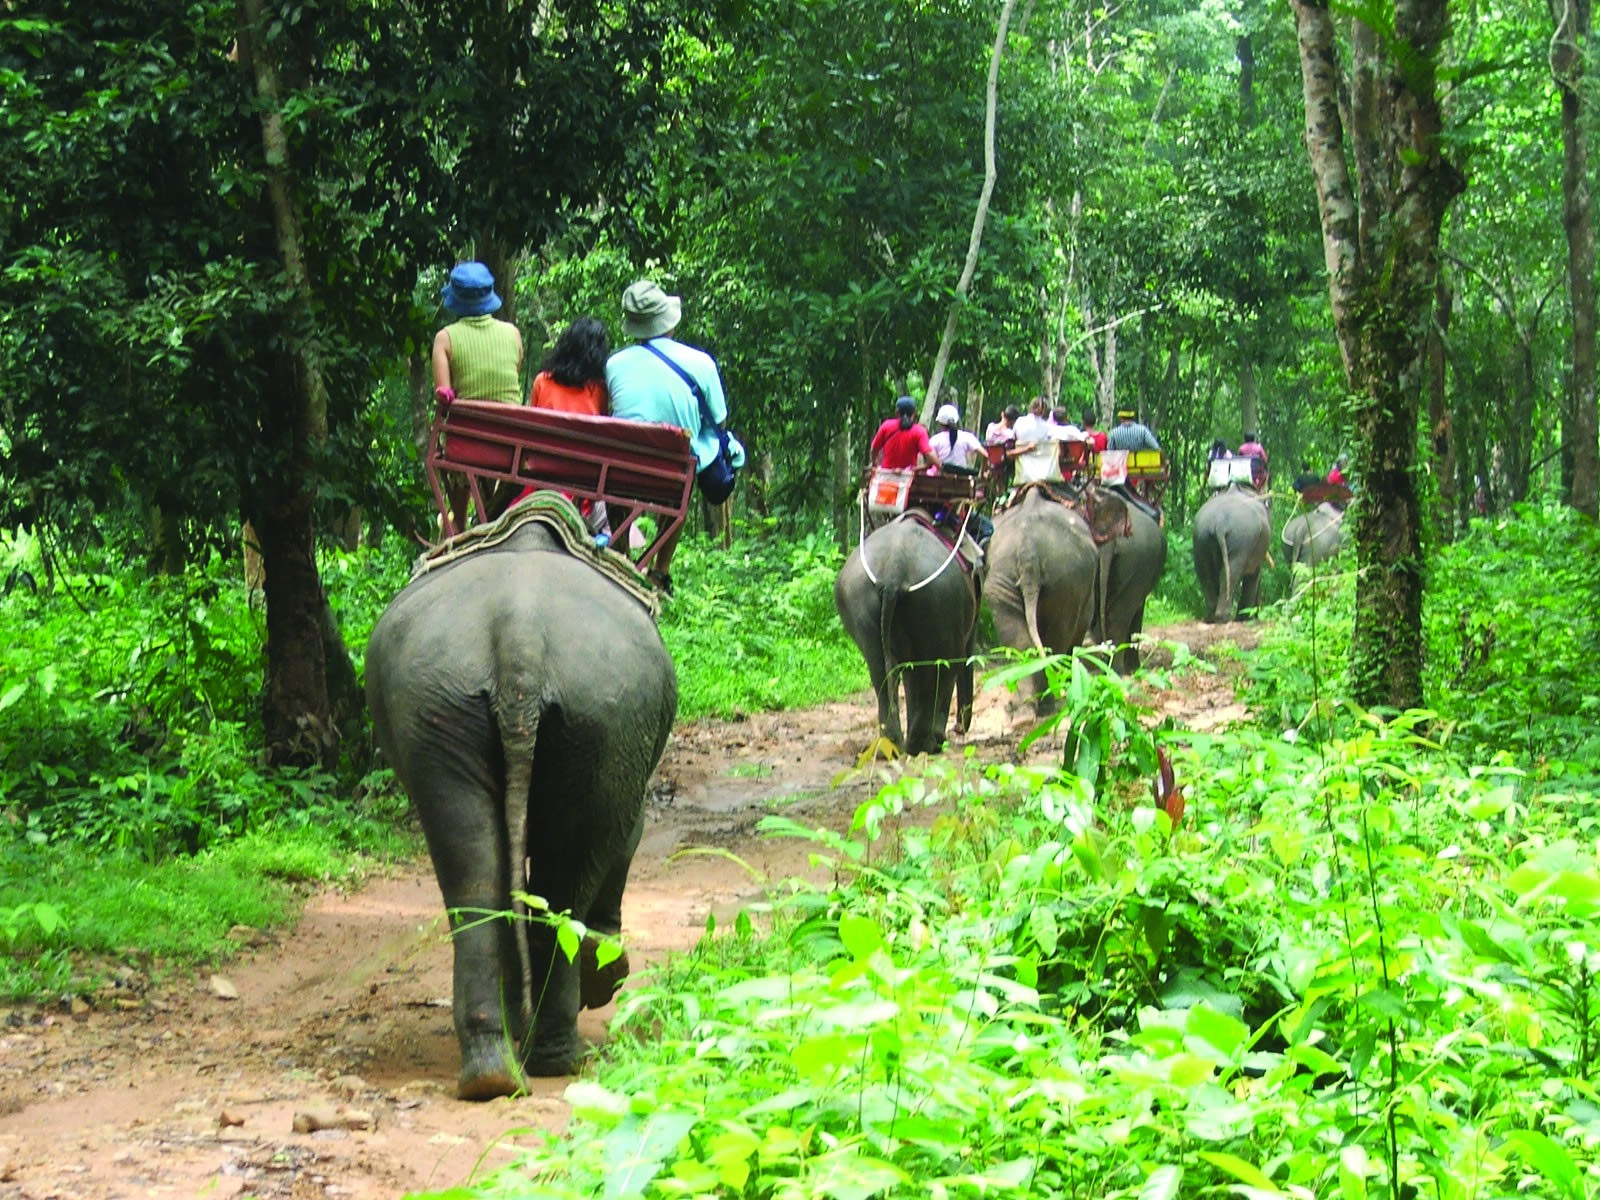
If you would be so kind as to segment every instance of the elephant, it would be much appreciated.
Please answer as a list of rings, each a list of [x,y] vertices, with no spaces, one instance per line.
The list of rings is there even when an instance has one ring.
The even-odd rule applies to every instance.
[[[1249,615],[1259,602],[1260,574],[1267,558],[1271,536],[1270,519],[1265,501],[1251,486],[1235,483],[1213,494],[1196,513],[1193,526],[1193,556],[1198,579],[1204,596],[1206,621],[1214,623],[1228,620],[1237,591],[1239,616]]]
[[[461,1056],[458,1096],[475,1101],[515,1093],[528,1075],[558,1075],[573,1072],[584,1049],[575,1024],[579,1008],[606,1003],[626,972],[625,960],[614,961],[599,975],[591,939],[576,964],[560,951],[550,923],[513,920],[514,892],[533,893],[601,934],[621,931],[621,898],[643,825],[648,780],[662,754],[677,708],[676,672],[646,604],[574,553],[542,523],[513,524],[510,536],[420,574],[394,598],[374,628],[366,653],[366,690],[378,744],[420,817],[453,935],[453,1015]]]
[[[1331,503],[1325,502],[1308,512],[1297,514],[1286,523],[1281,535],[1283,543],[1288,548],[1288,559],[1291,564],[1299,563],[1314,566],[1333,557],[1340,547],[1343,510]]]
[[[973,690],[972,668],[981,583],[980,566],[970,570],[952,556],[950,545],[912,511],[873,531],[849,556],[835,580],[835,602],[844,627],[865,658],[877,702],[879,732],[897,748],[913,754],[938,752],[943,746],[953,690],[958,700],[956,730],[963,733],[970,724]],[[902,734],[900,707],[902,681],[905,693],[906,725]]]
[[[1111,540],[1101,547],[1102,583],[1096,594],[1096,608],[1090,634],[1096,642],[1108,642],[1118,647],[1113,662],[1114,669],[1125,676],[1139,669],[1140,655],[1134,640],[1142,631],[1146,603],[1163,574],[1167,552],[1166,536],[1158,520],[1140,501],[1128,502],[1129,533]]]
[[[1033,486],[1022,493],[1019,500],[997,515],[986,555],[984,590],[1000,644],[1017,649],[1067,654],[1081,644],[1094,615],[1102,552],[1096,543],[1085,508],[1054,499],[1046,490]],[[1053,706],[1037,672],[1022,684],[1041,716]],[[1125,517],[1123,502],[1113,495],[1115,514],[1096,514],[1120,521]]]

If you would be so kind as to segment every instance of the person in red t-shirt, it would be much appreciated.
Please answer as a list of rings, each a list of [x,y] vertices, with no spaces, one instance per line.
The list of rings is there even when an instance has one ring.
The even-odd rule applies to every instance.
[[[873,465],[892,470],[912,470],[921,467],[936,468],[938,460],[933,451],[926,429],[916,419],[917,404],[910,396],[901,396],[896,403],[896,416],[885,420],[873,437],[870,447]]]
[[[1084,436],[1084,440],[1088,442],[1092,451],[1097,453],[1106,450],[1107,433],[1097,428],[1096,415],[1094,409],[1085,409],[1081,425]]]

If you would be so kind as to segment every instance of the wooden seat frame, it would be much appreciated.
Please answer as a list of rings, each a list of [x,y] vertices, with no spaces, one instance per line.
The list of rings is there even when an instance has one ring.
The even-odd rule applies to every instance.
[[[464,477],[473,514],[479,523],[490,519],[483,492],[494,482],[562,492],[572,498],[606,502],[611,530],[611,545],[624,552],[636,520],[647,513],[656,518],[655,533],[634,560],[640,570],[649,566],[669,538],[675,536],[685,522],[698,465],[685,432],[675,427],[485,401],[457,400],[439,412],[431,427],[423,462],[446,537],[459,533],[444,484],[451,475]]]

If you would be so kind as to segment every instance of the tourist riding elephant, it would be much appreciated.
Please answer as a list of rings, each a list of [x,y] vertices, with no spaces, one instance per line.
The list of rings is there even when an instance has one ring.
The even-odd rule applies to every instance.
[[[1244,617],[1253,611],[1259,601],[1260,573],[1268,555],[1271,531],[1270,518],[1264,501],[1252,487],[1236,483],[1212,495],[1196,514],[1193,527],[1193,557],[1205,604],[1205,619],[1209,622],[1229,621],[1237,592],[1239,616]]]
[[[1295,515],[1285,526],[1281,535],[1283,543],[1288,548],[1288,559],[1291,564],[1299,563],[1314,566],[1333,557],[1340,547],[1343,510],[1328,502],[1324,502],[1309,512]]]
[[[1163,573],[1167,551],[1166,536],[1159,522],[1137,501],[1127,504],[1130,527],[1127,536],[1111,539],[1101,549],[1103,575],[1101,588],[1097,592],[1097,607],[1090,634],[1096,642],[1109,642],[1118,647],[1113,664],[1119,674],[1130,674],[1138,669],[1141,660],[1135,640],[1142,630],[1146,602],[1155,589]]]
[[[984,589],[999,643],[1016,649],[1068,654],[1081,644],[1093,617],[1102,556],[1110,563],[1109,550],[1096,547],[1090,514],[1116,528],[1106,531],[1110,542],[1126,527],[1126,507],[1120,497],[1104,491],[1108,503],[1096,511],[1060,501],[1041,487],[1030,487],[1009,507],[997,515],[987,551]],[[1034,673],[1023,682],[1024,691],[1032,696],[1041,715],[1053,706],[1040,674]]]
[[[595,978],[592,942],[586,941],[582,969],[558,950],[555,931],[547,922],[510,920],[514,891],[536,895],[599,932],[620,931],[622,891],[642,829],[647,783],[667,740],[678,700],[674,667],[645,604],[584,559],[572,555],[543,524],[513,524],[509,538],[433,568],[410,583],[390,604],[371,635],[366,656],[366,688],[378,744],[419,814],[454,937],[454,1024],[462,1056],[458,1095],[481,1100],[518,1091],[523,1074],[556,1075],[574,1071],[583,1050],[575,1023],[579,1007],[605,1003],[626,971],[625,960],[608,963],[609,977]]]
[[[952,556],[950,545],[910,512],[873,531],[847,559],[835,581],[835,602],[845,628],[864,656],[877,700],[879,732],[897,747],[913,754],[938,752],[943,744],[954,689],[958,700],[956,730],[964,732],[970,722],[973,690],[972,667],[979,598],[979,579]],[[902,734],[899,695],[904,683],[906,724]]]

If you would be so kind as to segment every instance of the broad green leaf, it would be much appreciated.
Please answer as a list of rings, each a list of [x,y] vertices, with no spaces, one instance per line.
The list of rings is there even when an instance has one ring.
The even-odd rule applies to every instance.
[[[16,703],[27,691],[29,684],[27,680],[23,680],[6,689],[4,693],[0,693],[0,711],[3,711]]]
[[[615,1125],[630,1113],[628,1099],[596,1083],[585,1081],[577,1081],[565,1088],[564,1097],[572,1109],[574,1116],[607,1126]]]
[[[1341,1197],[1345,1200],[1364,1200],[1367,1195],[1367,1177],[1370,1171],[1370,1165],[1367,1153],[1359,1143],[1344,1146],[1340,1152],[1339,1183]]]
[[[883,934],[877,923],[869,918],[852,913],[846,913],[839,919],[839,936],[847,951],[858,961],[866,959],[883,944]]]
[[[1261,1192],[1278,1195],[1283,1194],[1282,1190],[1257,1166],[1232,1154],[1217,1152],[1201,1151],[1198,1156],[1253,1188]]]
[[[1054,911],[1048,904],[1039,903],[1032,908],[1029,915],[1029,931],[1042,953],[1047,956],[1054,954],[1059,943],[1059,929]]]
[[[1580,1198],[1586,1194],[1582,1184],[1582,1173],[1567,1149],[1544,1133],[1532,1130],[1514,1130],[1508,1134],[1506,1140],[1509,1147],[1513,1148],[1539,1173],[1558,1187],[1564,1196]]]
[[[1196,1005],[1189,1010],[1186,1026],[1187,1033],[1213,1047],[1225,1057],[1232,1060],[1251,1035],[1250,1027],[1232,1015],[1216,1011],[1207,1002]]]
[[[1182,1167],[1173,1165],[1164,1165],[1155,1169],[1145,1181],[1139,1192],[1139,1200],[1171,1200],[1178,1195],[1183,1176]]]
[[[648,1184],[659,1172],[663,1163],[694,1127],[697,1117],[685,1112],[657,1111],[642,1119],[630,1116],[608,1134],[605,1140],[606,1158],[609,1166],[603,1192],[604,1200],[624,1200],[641,1195]]]

